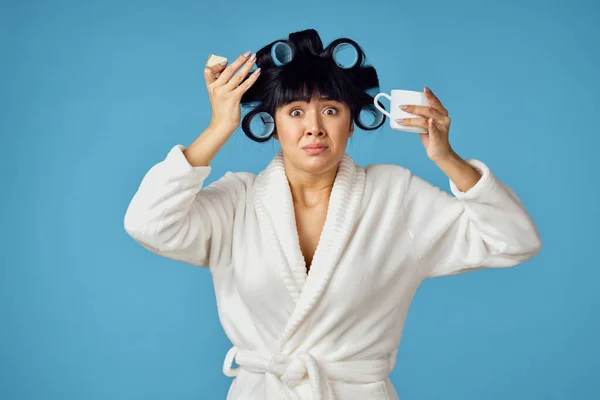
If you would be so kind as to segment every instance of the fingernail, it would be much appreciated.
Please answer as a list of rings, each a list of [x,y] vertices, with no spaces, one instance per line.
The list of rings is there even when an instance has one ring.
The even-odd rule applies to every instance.
[[[227,64],[227,60],[223,60],[225,61],[222,61],[218,64],[225,66]]]
[[[254,73],[255,74],[257,75],[260,74],[261,68],[259,68],[255,70]]]
[[[255,53],[250,57],[249,61],[254,61],[256,57],[256,53]]]
[[[402,105],[399,107],[403,110],[405,110],[409,107],[406,105]]]
[[[404,119],[397,119],[396,122],[400,124],[404,122]]]
[[[251,54],[251,51],[246,51],[248,52],[244,53],[244,56],[247,57]]]
[[[427,87],[425,86],[424,88],[426,92],[431,93],[431,90]]]

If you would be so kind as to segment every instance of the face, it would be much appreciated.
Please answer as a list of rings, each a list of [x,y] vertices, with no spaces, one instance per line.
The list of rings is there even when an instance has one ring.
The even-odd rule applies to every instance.
[[[345,153],[348,140],[354,129],[354,125],[351,119],[349,107],[344,103],[322,98],[313,97],[310,103],[299,101],[290,103],[277,109],[275,115],[275,122],[277,129],[275,139],[279,140],[284,158],[292,167],[300,171],[317,174],[326,172],[333,168],[336,168]]]

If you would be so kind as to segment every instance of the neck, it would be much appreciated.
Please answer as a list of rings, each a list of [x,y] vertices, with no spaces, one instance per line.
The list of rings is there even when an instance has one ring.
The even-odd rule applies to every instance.
[[[284,161],[286,173],[289,183],[294,204],[309,208],[313,207],[321,203],[324,199],[328,199],[334,183],[338,168],[337,163],[333,168],[318,174],[311,173],[296,169],[288,164]]]

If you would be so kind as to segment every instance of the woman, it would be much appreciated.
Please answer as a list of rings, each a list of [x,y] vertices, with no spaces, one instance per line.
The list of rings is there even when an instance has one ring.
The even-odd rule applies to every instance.
[[[365,124],[361,111],[373,111],[370,91],[379,87],[374,67],[362,67],[363,51],[352,41],[343,38],[324,49],[316,30],[292,33],[287,40],[272,43],[251,56],[247,53],[228,66],[206,67],[205,77],[213,114],[208,128],[187,148],[178,144],[146,174],[125,215],[124,228],[141,245],[161,256],[208,268],[212,273],[221,323],[233,346],[225,358],[224,373],[234,378],[227,399],[398,399],[390,378],[410,301],[423,279],[492,267],[512,267],[536,255],[542,244],[533,221],[514,192],[495,177],[483,161],[461,159],[448,142],[450,121],[447,111],[433,92],[424,91],[431,107],[408,106],[408,112],[421,116],[405,123],[428,128],[428,133],[420,135],[427,155],[448,177],[453,196],[397,165],[356,165],[344,150],[356,124],[363,129],[377,129],[384,121],[377,114],[373,125]],[[230,172],[206,187],[202,187],[211,170],[210,162],[241,122],[246,135],[260,142],[274,137],[283,148],[260,174]],[[342,66],[335,58],[332,45],[344,42],[356,47],[354,66]],[[256,136],[250,121],[259,115],[267,128],[267,136]],[[251,109],[242,122],[240,104]],[[255,62],[262,70],[249,73]]]

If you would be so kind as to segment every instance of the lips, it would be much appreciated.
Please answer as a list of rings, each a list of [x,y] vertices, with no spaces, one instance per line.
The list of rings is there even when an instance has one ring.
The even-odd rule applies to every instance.
[[[311,155],[317,155],[327,151],[328,147],[324,145],[314,144],[309,145],[305,146],[301,149],[307,153]]]

